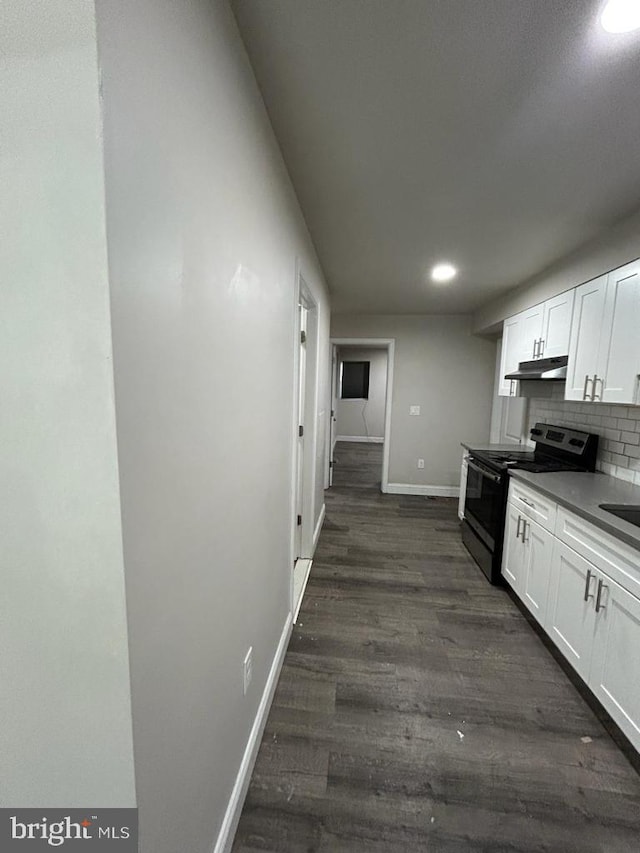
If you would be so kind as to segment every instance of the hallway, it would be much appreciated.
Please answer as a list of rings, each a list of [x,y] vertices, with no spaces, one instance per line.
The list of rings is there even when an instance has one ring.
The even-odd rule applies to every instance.
[[[461,546],[454,500],[382,495],[371,485],[336,486],[327,493],[327,514],[298,623],[294,629],[237,833],[233,853],[375,853],[539,851],[549,853],[630,853],[637,850],[640,830],[640,780],[506,593],[488,585]]]
[[[334,452],[333,481],[334,488],[369,489],[380,491],[383,450],[383,444],[373,443],[337,441]]]

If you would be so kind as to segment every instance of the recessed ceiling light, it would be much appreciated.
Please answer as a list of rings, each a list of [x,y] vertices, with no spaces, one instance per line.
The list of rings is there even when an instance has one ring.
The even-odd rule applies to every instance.
[[[608,33],[623,33],[631,31],[640,27],[640,0],[609,0],[606,5],[602,13],[600,20],[602,26]]]
[[[449,263],[440,263],[433,267],[431,271],[431,278],[433,281],[443,283],[452,280],[457,274],[457,269]]]

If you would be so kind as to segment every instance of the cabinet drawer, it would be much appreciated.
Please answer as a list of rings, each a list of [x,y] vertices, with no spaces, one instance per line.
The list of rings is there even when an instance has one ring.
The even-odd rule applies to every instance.
[[[640,598],[640,552],[608,534],[588,521],[576,515],[563,507],[558,507],[555,536],[608,575],[633,595]]]
[[[545,529],[553,532],[555,527],[557,510],[557,504],[542,495],[538,492],[512,479],[510,484],[509,499],[514,506],[524,515],[539,523]]]

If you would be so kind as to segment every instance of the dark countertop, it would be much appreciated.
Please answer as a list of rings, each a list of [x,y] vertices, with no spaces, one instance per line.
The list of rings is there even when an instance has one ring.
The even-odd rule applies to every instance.
[[[528,485],[622,541],[640,550],[640,528],[599,508],[600,503],[640,505],[640,487],[600,473],[561,472],[533,473],[517,469],[510,469],[510,476]]]

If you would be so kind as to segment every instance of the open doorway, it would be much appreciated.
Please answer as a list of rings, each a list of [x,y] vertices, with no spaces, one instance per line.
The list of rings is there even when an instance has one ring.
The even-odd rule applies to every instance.
[[[333,339],[332,344],[332,413],[330,421],[329,485],[386,491],[388,483],[389,440],[394,341],[389,339]]]

